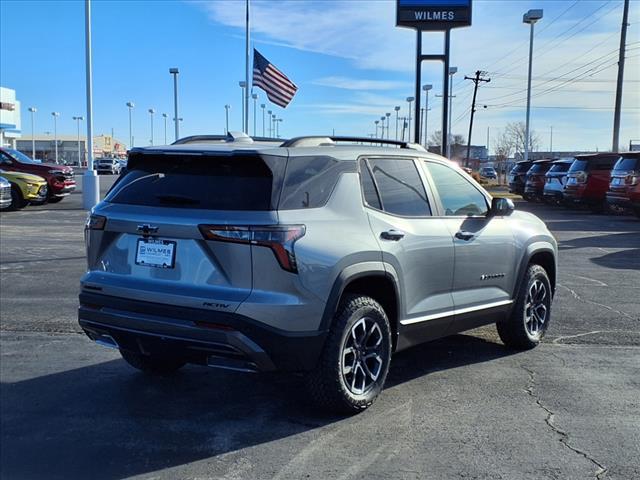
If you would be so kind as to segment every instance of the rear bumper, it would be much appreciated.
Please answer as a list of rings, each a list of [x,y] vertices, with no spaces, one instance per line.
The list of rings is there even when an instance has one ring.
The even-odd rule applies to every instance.
[[[523,183],[515,182],[510,182],[508,185],[508,189],[510,193],[523,194],[524,192],[524,185]]]
[[[241,370],[258,371],[303,371],[313,369],[323,348],[326,332],[322,331],[294,333],[278,330],[237,314],[136,301],[122,298],[83,292],[80,296],[80,305],[78,311],[79,324],[90,338],[97,340],[105,336],[111,337],[121,349],[144,353],[170,354],[180,356],[188,362]]]

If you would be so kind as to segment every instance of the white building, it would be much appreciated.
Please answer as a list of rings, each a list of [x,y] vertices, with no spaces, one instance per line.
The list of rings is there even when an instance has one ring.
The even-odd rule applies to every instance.
[[[20,102],[16,100],[15,90],[3,87],[0,87],[0,146],[15,147],[16,139],[21,137],[21,112]]]

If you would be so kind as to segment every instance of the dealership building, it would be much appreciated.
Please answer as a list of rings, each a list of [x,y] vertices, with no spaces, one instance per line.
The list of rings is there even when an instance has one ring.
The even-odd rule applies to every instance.
[[[0,146],[16,147],[16,139],[20,138],[21,134],[20,102],[16,98],[15,90],[3,87],[0,87]]]
[[[68,135],[59,135],[55,137],[50,132],[43,134],[36,134],[33,138],[29,134],[15,141],[15,148],[29,156],[44,161],[55,162],[55,151],[56,141],[58,146],[58,162],[70,165],[86,165],[86,136]],[[98,135],[93,137],[93,158],[106,157],[115,157],[124,158],[126,154],[126,147],[123,142],[109,135]]]

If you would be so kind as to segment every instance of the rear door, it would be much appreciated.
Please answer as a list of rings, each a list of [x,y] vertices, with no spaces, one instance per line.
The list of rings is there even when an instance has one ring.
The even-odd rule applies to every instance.
[[[422,175],[413,158],[392,157],[361,160],[359,165],[365,203],[372,230],[380,246],[383,261],[396,271],[402,298],[400,311],[401,335],[398,347],[402,348],[444,334],[452,319],[453,303],[451,293],[453,278],[453,244],[451,234],[442,220],[432,216],[432,199],[425,189]]]
[[[281,174],[286,158],[234,155],[213,157],[181,155],[134,154],[130,159],[128,172],[110,192],[94,214],[107,217],[103,230],[90,230],[88,238],[89,272],[83,282],[83,286],[99,285],[102,294],[127,297],[145,301],[233,312],[250,293],[252,286],[252,258],[251,243],[245,239],[249,226],[276,225],[278,221],[274,206],[280,191]]]
[[[430,178],[434,191],[437,195],[440,220],[447,225],[455,246],[455,261],[452,293],[457,322],[460,315],[467,313],[508,305],[511,301],[511,286],[515,283],[516,267],[516,254],[513,234],[507,219],[500,217],[486,215],[489,208],[489,200],[480,189],[458,170],[440,162],[426,160],[422,163]]]

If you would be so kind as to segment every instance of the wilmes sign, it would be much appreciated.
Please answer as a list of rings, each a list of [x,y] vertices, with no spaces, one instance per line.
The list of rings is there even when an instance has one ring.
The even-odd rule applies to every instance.
[[[396,25],[414,28],[419,30],[430,31],[441,31],[458,27],[471,26],[471,4],[472,0],[397,0],[397,18]]]

